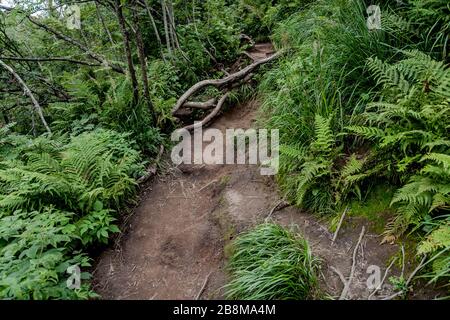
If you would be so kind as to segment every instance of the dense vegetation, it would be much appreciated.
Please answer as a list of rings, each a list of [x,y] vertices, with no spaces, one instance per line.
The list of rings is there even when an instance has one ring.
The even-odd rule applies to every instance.
[[[24,0],[2,2],[0,6],[0,298],[30,299],[63,298],[87,298],[95,296],[86,280],[78,291],[66,288],[67,268],[72,265],[90,266],[89,252],[119,230],[115,223],[121,209],[128,205],[136,191],[136,179],[144,175],[168,133],[178,125],[171,115],[171,109],[180,95],[199,79],[223,77],[225,67],[235,61],[249,43],[242,40],[243,33],[258,41],[270,39],[278,49],[286,49],[278,64],[263,76],[257,93],[262,104],[261,122],[265,127],[280,129],[281,153],[278,183],[287,200],[309,211],[331,217],[339,216],[346,207],[365,206],[381,187],[389,198],[386,206],[395,213],[385,228],[385,239],[390,242],[408,234],[418,243],[416,255],[428,257],[421,275],[431,282],[446,285],[450,284],[450,140],[450,85],[449,52],[450,8],[447,0],[380,1],[382,29],[367,29],[367,2],[360,0],[204,0],[200,1],[134,0],[58,1]],[[230,269],[233,280],[227,288],[230,298],[309,298],[314,286],[313,261],[306,243],[289,232],[267,223],[236,240]],[[70,28],[63,9],[75,3],[80,8],[81,28]],[[274,253],[267,270],[260,265],[266,249]],[[249,282],[259,284],[258,290],[250,290]],[[293,281],[300,274],[305,283]],[[300,266],[292,261],[303,261],[307,267]],[[276,287],[278,276],[285,280]]]
[[[290,55],[283,60],[278,67],[267,74],[260,87],[264,101],[263,110],[270,113],[264,123],[281,131],[281,154],[279,183],[287,198],[299,206],[320,214],[339,215],[356,200],[363,203],[372,196],[371,192],[381,185],[386,190],[396,189],[390,200],[390,206],[396,213],[385,228],[385,241],[392,241],[411,230],[419,238],[418,255],[428,255],[425,275],[432,282],[440,280],[448,285],[450,278],[450,231],[449,227],[450,181],[450,153],[448,136],[450,119],[450,80],[448,34],[450,26],[448,1],[411,1],[406,5],[388,1],[382,8],[381,30],[370,30],[366,27],[365,6],[361,1],[317,1],[306,9],[291,16],[274,30],[274,40],[278,47],[291,47]]]
[[[305,239],[301,238],[298,234],[285,229],[277,224],[266,223],[259,226],[238,237],[232,244],[232,252],[229,262],[229,267],[231,275],[231,282],[226,286],[227,296],[231,299],[268,300],[279,300],[288,299],[303,300],[313,298],[317,284],[316,274],[318,263],[312,255],[309,245]]]

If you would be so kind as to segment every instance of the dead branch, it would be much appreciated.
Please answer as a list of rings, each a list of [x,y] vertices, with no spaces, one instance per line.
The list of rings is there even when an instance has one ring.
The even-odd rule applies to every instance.
[[[341,216],[339,223],[335,232],[332,240],[332,244],[334,244],[335,240],[336,240],[337,236],[342,224],[346,214],[348,210],[348,207],[346,207],[342,215]]]
[[[397,259],[397,257],[395,257],[391,262],[387,268],[381,281],[381,282],[368,297],[368,300],[370,300],[373,295],[375,295],[376,292],[381,289],[387,277],[389,271]]]
[[[250,47],[254,47],[255,46],[255,42],[252,38],[245,34],[240,34],[239,38],[242,40],[245,40],[249,42]]]
[[[71,63],[84,65],[89,66],[101,66],[101,64],[99,63],[92,63],[90,62],[77,60],[63,57],[32,57],[8,57],[2,56],[0,59],[4,60],[17,61],[41,62],[51,62],[56,61],[67,62]]]
[[[191,96],[201,89],[207,86],[214,86],[220,88],[222,88],[235,82],[243,79],[256,68],[261,65],[269,62],[279,57],[282,53],[284,52],[280,51],[266,58],[257,61],[251,64],[243,69],[224,78],[220,79],[210,79],[201,81],[195,84],[182,95],[177,102],[172,111],[172,114],[175,115],[178,110],[183,106],[190,96]]]
[[[405,288],[409,288],[409,285],[412,280],[417,273],[425,264],[426,256],[424,256],[416,268],[412,271],[407,280],[405,283]],[[402,295],[406,293],[405,291],[400,291],[396,293],[383,299],[384,300],[390,300],[398,296]]]
[[[221,98],[212,112],[206,116],[203,120],[195,123],[191,125],[186,126],[182,129],[189,130],[187,131],[191,130],[195,128],[201,127],[205,125],[211,121],[218,113],[221,109],[224,104],[225,101],[229,95],[229,92],[226,92]]]
[[[343,275],[338,269],[333,266],[330,266],[330,269],[336,273],[339,277],[341,281],[342,282],[344,287],[346,286],[347,282],[347,281]]]
[[[42,109],[38,102],[34,96],[29,88],[19,75],[8,65],[6,64],[1,60],[0,61],[0,65],[2,66],[14,76],[19,83],[20,83],[24,90],[24,93],[28,95],[32,101],[33,104],[35,109],[39,116],[45,128],[49,134],[51,134],[51,130],[48,125],[43,114]]]
[[[207,284],[209,281],[210,275],[211,277],[212,272],[210,272],[205,279],[202,286],[200,290],[196,296],[195,300],[199,300],[199,299],[203,293],[206,288]]]
[[[53,29],[46,25],[38,21],[38,19],[31,16],[27,16],[28,20],[37,26],[54,35],[58,38],[71,44],[83,51],[93,59],[119,73],[125,74],[125,71],[121,67],[106,60],[106,58],[99,54],[95,53],[91,50],[82,44],[78,41]]]
[[[352,264],[350,274],[348,279],[341,293],[339,300],[344,300],[346,297],[348,293],[354,274],[356,267],[356,261],[357,251],[364,235],[365,231],[365,227],[363,226],[357,243],[355,246],[353,253]]]

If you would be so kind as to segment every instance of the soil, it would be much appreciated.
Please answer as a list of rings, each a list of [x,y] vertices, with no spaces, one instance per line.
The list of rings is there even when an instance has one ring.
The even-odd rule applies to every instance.
[[[236,235],[264,221],[271,210],[281,199],[273,176],[261,176],[258,165],[241,165],[182,165],[172,168],[165,174],[158,176],[141,191],[140,200],[117,243],[106,250],[97,259],[94,274],[94,289],[104,299],[195,299],[199,294],[201,299],[224,299],[224,287],[228,278],[226,270],[227,246]],[[367,268],[371,265],[379,266],[383,275],[393,256],[400,252],[399,245],[381,244],[381,236],[372,232],[368,220],[356,217],[348,217],[340,230],[334,245],[331,241],[333,236],[325,222],[310,214],[293,207],[287,207],[273,213],[271,220],[288,227],[294,226],[310,243],[313,254],[321,259],[320,290],[326,296],[338,298],[343,288],[343,283],[333,268],[338,269],[347,279],[351,271],[353,250],[363,226],[367,229],[357,254],[355,274],[350,286],[348,299],[367,299],[372,291],[367,288]],[[226,111],[209,126],[223,131],[227,128],[254,128],[259,103],[255,99],[247,103],[234,106]],[[387,279],[383,286],[371,299],[378,299],[396,292]],[[389,276],[400,275],[400,269],[395,265],[389,272]],[[405,275],[415,266],[406,265]],[[206,288],[202,289],[207,278]],[[417,297],[423,297],[421,292]]]

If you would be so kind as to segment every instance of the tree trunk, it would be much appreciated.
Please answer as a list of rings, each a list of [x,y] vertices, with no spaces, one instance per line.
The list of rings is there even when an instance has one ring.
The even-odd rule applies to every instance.
[[[163,20],[165,37],[167,49],[169,54],[171,54],[170,36],[169,31],[169,24],[167,20],[167,14],[166,9],[165,0],[161,0],[161,6],[163,14]]]
[[[106,25],[102,15],[101,14],[100,8],[97,1],[95,1],[95,4],[98,18],[102,25],[104,29],[108,36],[110,42],[113,47],[115,43],[114,42],[111,34],[109,30]]]
[[[128,71],[133,89],[133,100],[132,104],[135,105],[139,102],[139,88],[135,70],[132,59],[132,55],[130,41],[129,33],[128,31],[123,13],[122,5],[120,0],[115,0],[115,8],[120,28],[123,38],[124,49],[127,61]]]
[[[133,6],[132,15],[135,31],[136,42],[138,49],[138,53],[141,69],[141,75],[143,84],[144,96],[154,125],[156,125],[156,121],[157,121],[154,108],[151,100],[148,81],[147,68],[144,43],[142,37],[140,29],[139,20],[137,12],[136,0],[133,0]]]
[[[144,0],[144,4],[150,18],[155,35],[159,44],[159,47],[161,52],[161,56],[164,61],[165,61],[165,59],[162,48],[162,41],[153,16],[151,12],[151,10],[147,0]]]

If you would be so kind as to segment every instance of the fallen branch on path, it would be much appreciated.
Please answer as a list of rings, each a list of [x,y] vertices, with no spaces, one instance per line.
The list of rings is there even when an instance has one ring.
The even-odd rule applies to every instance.
[[[425,264],[426,256],[424,256],[419,264],[413,271],[410,275],[405,283],[405,285],[406,291],[409,287],[409,285],[412,280],[417,273]],[[390,296],[384,298],[381,300],[391,300],[398,296],[400,296],[406,293],[405,289],[401,291],[397,292]]]
[[[348,210],[348,207],[346,207],[342,215],[341,216],[339,223],[335,232],[332,240],[332,243],[333,245],[337,237],[339,231],[343,222],[345,216]]]
[[[206,288],[207,285],[210,277],[212,273],[212,270],[207,276],[205,279],[205,280],[200,290],[197,294],[195,300],[199,300],[199,299],[203,293]]]
[[[354,276],[354,274],[356,267],[356,263],[357,251],[364,235],[365,231],[365,227],[363,226],[357,243],[354,249],[353,253],[352,264],[350,274],[348,279],[341,293],[339,300],[344,300],[346,297],[350,288],[350,285]]]
[[[386,270],[383,277],[381,282],[368,297],[368,300],[370,300],[373,295],[375,295],[376,292],[382,288],[382,286],[384,283],[389,271],[397,259],[397,257],[395,257],[389,265]]]

